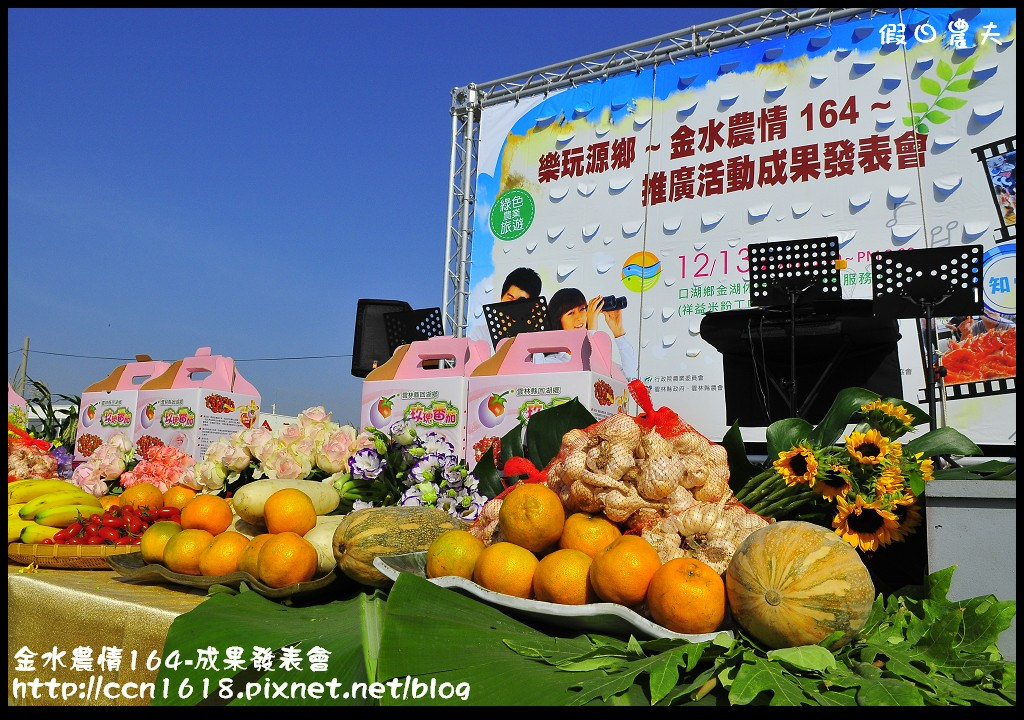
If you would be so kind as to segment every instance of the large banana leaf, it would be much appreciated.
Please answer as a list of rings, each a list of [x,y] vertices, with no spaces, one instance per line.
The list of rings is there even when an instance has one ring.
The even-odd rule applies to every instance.
[[[290,607],[263,597],[253,591],[216,594],[172,623],[164,647],[163,662],[157,678],[154,705],[315,705],[319,704],[350,705],[373,704],[362,697],[315,698],[275,697],[265,691],[266,683],[310,684],[328,682],[334,677],[342,684],[339,692],[348,692],[352,682],[365,682],[376,675],[378,653],[385,601],[382,592],[349,591],[349,598],[306,607]],[[331,652],[324,671],[312,671],[306,654],[317,645]],[[241,647],[246,666],[238,672],[225,669],[225,654],[229,647]],[[257,646],[274,652],[273,670],[256,670],[252,659]],[[280,668],[281,648],[296,647],[301,661],[298,669]],[[211,649],[217,653],[216,670],[202,667],[197,661]]]
[[[439,688],[447,682],[455,689],[467,682],[469,695],[465,705],[568,705],[577,693],[570,689],[603,676],[603,670],[565,672],[512,651],[509,646],[555,648],[568,654],[584,653],[592,647],[587,638],[549,628],[549,634],[513,619],[496,609],[451,590],[438,587],[418,576],[402,572],[389,594],[384,635],[381,640],[378,679],[385,683],[394,678],[410,677]],[[451,705],[452,701],[426,694],[414,703]],[[381,704],[412,704],[412,700],[393,699],[385,696]]]

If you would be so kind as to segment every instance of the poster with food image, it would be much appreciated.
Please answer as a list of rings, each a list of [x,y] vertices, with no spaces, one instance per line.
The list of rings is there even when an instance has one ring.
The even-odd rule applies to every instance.
[[[654,406],[672,406],[709,439],[721,440],[735,418],[726,417],[724,356],[701,336],[702,319],[711,314],[750,309],[749,245],[835,237],[844,266],[839,271],[841,300],[872,300],[871,258],[874,253],[975,245],[985,248],[986,312],[1004,323],[1015,323],[1015,232],[1016,10],[1011,8],[901,8],[836,19],[826,27],[810,26],[634,69],[482,108],[467,322],[469,335],[484,328],[483,306],[500,301],[507,278],[521,267],[535,271],[545,299],[571,287],[587,300],[620,294],[628,300],[618,319],[624,332],[612,348],[616,362],[650,386]],[[967,400],[951,396],[943,419],[981,444],[1015,444],[1015,392],[1010,383],[973,398],[982,410],[961,414]],[[918,403],[926,382],[916,320],[900,319],[897,351],[903,399]],[[951,357],[987,377],[1009,370],[979,345]],[[744,440],[763,441],[765,428],[744,428]],[[600,312],[591,328],[612,331]],[[622,358],[632,348],[636,365]]]

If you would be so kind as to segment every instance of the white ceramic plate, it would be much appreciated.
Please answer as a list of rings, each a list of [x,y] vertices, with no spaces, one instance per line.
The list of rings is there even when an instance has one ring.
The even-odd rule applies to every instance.
[[[695,642],[707,641],[722,633],[734,638],[732,630],[724,629],[714,633],[700,634],[680,634],[658,625],[625,606],[606,602],[583,605],[564,605],[528,599],[523,599],[487,590],[478,584],[457,576],[449,576],[429,579],[433,584],[461,592],[510,613],[553,625],[606,634],[639,634],[649,638],[680,638]],[[425,552],[420,552],[375,558],[374,566],[393,582],[401,572],[408,572],[425,578]]]

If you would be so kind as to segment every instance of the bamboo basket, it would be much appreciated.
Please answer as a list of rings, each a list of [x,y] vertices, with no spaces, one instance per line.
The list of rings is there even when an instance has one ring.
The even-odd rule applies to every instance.
[[[8,556],[10,560],[23,565],[34,564],[39,567],[63,569],[98,569],[107,570],[111,569],[106,559],[107,557],[138,552],[138,546],[88,545],[62,545],[11,543],[8,547]]]

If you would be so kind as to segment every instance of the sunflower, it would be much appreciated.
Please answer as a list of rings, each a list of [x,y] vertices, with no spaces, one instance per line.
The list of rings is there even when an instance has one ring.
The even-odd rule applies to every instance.
[[[892,498],[893,510],[899,524],[895,539],[902,541],[906,536],[915,532],[917,527],[922,523],[922,518],[920,505],[913,494],[898,494]]]
[[[900,468],[898,465],[890,465],[885,467],[875,481],[875,494],[879,497],[897,492],[904,488],[906,483]]]
[[[883,462],[889,453],[890,443],[888,439],[880,434],[877,430],[872,429],[864,433],[854,431],[847,438],[846,448],[851,458],[863,465],[877,465]]]
[[[889,402],[882,402],[880,398],[860,407],[860,410],[865,419],[872,427],[877,429],[889,438],[897,438],[912,430],[914,426],[914,419],[907,411],[905,407]]]
[[[897,516],[891,511],[883,508],[881,499],[867,503],[860,494],[852,503],[841,496],[836,497],[837,514],[831,525],[839,536],[854,547],[865,551],[872,552],[898,539],[899,523]]]
[[[788,450],[780,452],[777,459],[773,464],[774,468],[783,478],[788,486],[792,486],[803,483],[812,484],[818,472],[819,466],[818,460],[813,450],[805,444],[801,443]]]
[[[851,471],[845,466],[839,463],[830,463],[827,469],[822,473],[811,488],[820,494],[826,499],[833,499],[840,495],[844,496],[852,489],[851,478]]]

